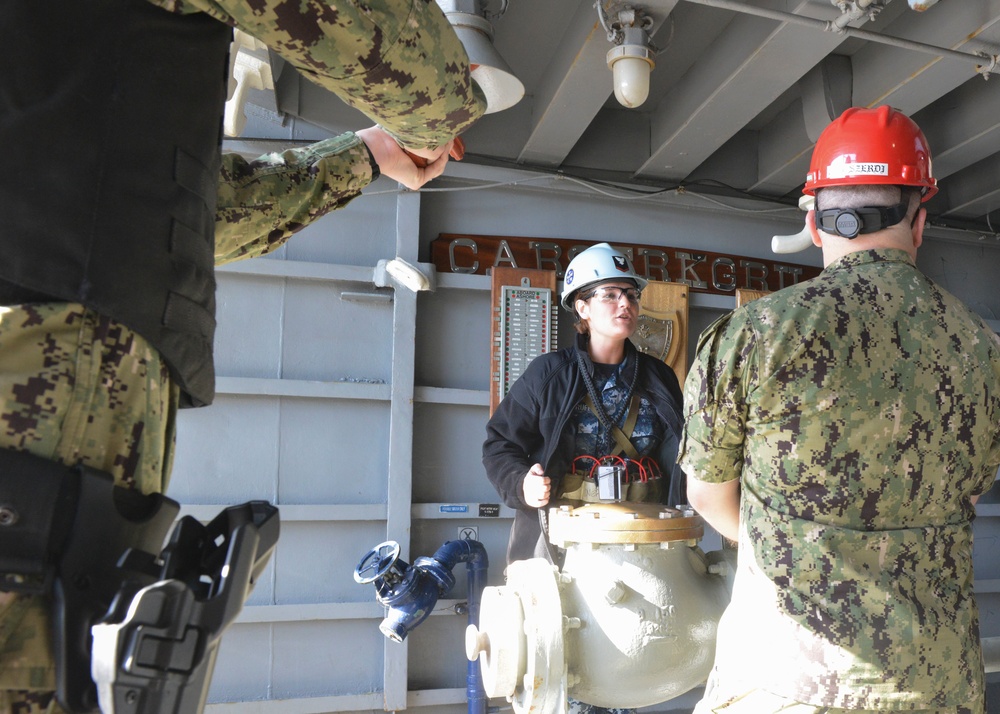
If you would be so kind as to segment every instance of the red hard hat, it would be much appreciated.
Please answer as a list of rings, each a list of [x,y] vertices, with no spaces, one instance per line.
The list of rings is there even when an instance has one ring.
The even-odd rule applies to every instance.
[[[806,195],[814,195],[816,189],[833,186],[868,184],[887,184],[919,187],[923,188],[922,201],[926,201],[937,192],[936,180],[931,175],[931,158],[926,138],[918,126],[907,116],[889,106],[882,106],[874,109],[853,107],[848,109],[822,132],[814,148],[810,168],[803,191]]]

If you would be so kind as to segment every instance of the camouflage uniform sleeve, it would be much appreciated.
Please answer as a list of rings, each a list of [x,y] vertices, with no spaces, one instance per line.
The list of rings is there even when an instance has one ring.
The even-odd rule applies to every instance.
[[[1000,436],[1000,422],[996,422],[994,430],[993,440],[990,446],[986,462],[985,472],[981,484],[981,488],[977,491],[980,495],[991,489],[994,483],[1000,476]],[[1000,336],[984,324],[983,328],[993,341],[993,352],[994,358],[992,363],[994,380],[995,383],[1000,383]]]
[[[375,0],[331,3],[324,0],[301,0],[295,3],[277,0],[149,0],[175,13],[204,12],[259,39],[307,77],[367,115],[409,148],[421,149],[442,146],[477,120],[485,112],[486,102],[481,90],[471,81],[467,54],[440,8],[433,0]]]
[[[685,383],[684,394],[685,422],[678,461],[686,473],[699,480],[714,483],[728,482],[740,477],[743,469],[747,409],[746,394],[756,379],[756,345],[755,332],[745,310],[739,310],[721,318],[707,328],[699,338],[694,362]]]
[[[331,211],[344,207],[372,181],[372,168],[368,151],[361,139],[352,132],[303,147],[265,155],[250,161],[235,153],[224,154],[217,200],[215,254],[216,264],[263,255],[283,245],[292,234]]]

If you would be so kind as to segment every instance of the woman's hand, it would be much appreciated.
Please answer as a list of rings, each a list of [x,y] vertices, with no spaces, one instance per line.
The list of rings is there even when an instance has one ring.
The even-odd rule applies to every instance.
[[[529,470],[525,476],[522,485],[524,500],[527,505],[537,508],[541,508],[549,502],[551,493],[551,482],[550,478],[544,475],[544,470],[541,464],[536,463]]]

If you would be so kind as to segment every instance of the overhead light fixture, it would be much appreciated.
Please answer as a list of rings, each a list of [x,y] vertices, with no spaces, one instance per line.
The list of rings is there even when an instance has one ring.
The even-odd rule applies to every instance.
[[[634,108],[642,105],[648,97],[650,72],[654,67],[655,49],[650,41],[649,32],[653,24],[653,18],[641,9],[628,5],[618,6],[609,11],[604,6],[604,0],[598,0],[596,4],[602,25],[608,34],[608,38],[614,45],[607,55],[607,64],[612,71],[615,96],[619,103],[628,108]]]
[[[462,43],[469,57],[472,78],[485,93],[487,101],[487,114],[504,110],[517,104],[524,95],[524,86],[493,45],[494,29],[481,8],[480,0],[436,0]],[[500,18],[506,11],[508,0],[502,0],[502,8],[495,17]]]

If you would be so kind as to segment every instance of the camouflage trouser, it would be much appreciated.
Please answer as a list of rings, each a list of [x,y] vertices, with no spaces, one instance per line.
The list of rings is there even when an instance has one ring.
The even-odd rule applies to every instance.
[[[0,691],[0,712],[8,712],[12,714],[54,714],[63,710],[54,702],[53,692],[34,692],[27,690],[18,690],[16,691]]]
[[[568,703],[567,714],[635,714],[635,710],[630,708],[610,708],[602,707],[581,702],[572,698],[568,698]]]
[[[0,448],[23,450],[69,465],[80,463],[112,474],[117,482],[147,493],[164,490],[171,465],[178,391],[158,353],[143,339],[125,327],[77,304],[47,303],[0,308]],[[39,598],[0,593],[0,712],[25,713],[61,711],[47,693],[54,688],[54,667],[50,649],[48,612]]]
[[[887,710],[843,709],[802,703],[758,689],[753,689],[734,696],[714,696],[710,689],[696,707],[693,714],[880,714],[886,714]],[[971,709],[964,707],[906,710],[906,714],[984,714],[983,708]]]

